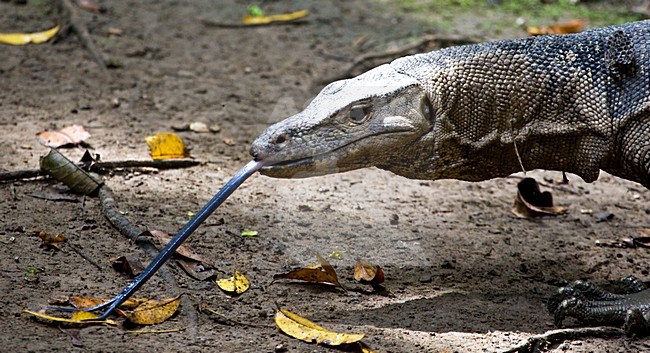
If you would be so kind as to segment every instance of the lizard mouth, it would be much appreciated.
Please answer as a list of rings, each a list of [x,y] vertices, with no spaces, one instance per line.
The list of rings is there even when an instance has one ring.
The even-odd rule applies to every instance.
[[[351,141],[324,152],[299,158],[270,162],[266,163],[260,170],[261,174],[277,177],[297,177],[297,174],[303,172],[305,177],[320,175],[372,166],[370,155],[364,154],[355,155],[354,151],[361,151],[363,147],[372,143],[364,143],[369,138],[385,135],[401,135],[409,133],[413,133],[413,129],[397,129],[399,130],[386,131],[368,135],[356,140]]]

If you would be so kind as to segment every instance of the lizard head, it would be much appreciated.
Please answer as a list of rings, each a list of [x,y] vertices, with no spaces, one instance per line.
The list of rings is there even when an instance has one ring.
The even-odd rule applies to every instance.
[[[392,160],[399,159],[404,149],[431,130],[431,107],[424,90],[415,79],[395,71],[387,63],[352,79],[333,82],[325,87],[303,111],[269,127],[253,142],[251,153],[256,160],[265,162],[261,173],[272,177],[289,178],[307,177],[342,172],[366,167],[390,164]]]

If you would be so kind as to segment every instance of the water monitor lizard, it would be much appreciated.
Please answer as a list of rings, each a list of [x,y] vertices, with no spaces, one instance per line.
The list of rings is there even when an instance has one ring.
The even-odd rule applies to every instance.
[[[456,47],[400,58],[351,79],[334,82],[325,87],[303,111],[266,129],[253,143],[250,153],[258,160],[265,161],[260,173],[273,177],[287,178],[308,177],[375,166],[409,178],[434,180],[443,178],[476,181],[506,176],[523,169],[542,169],[572,172],[589,182],[596,180],[601,169],[650,188],[650,21],[641,21],[562,36],[545,36]],[[650,328],[650,290],[637,291],[629,296],[595,295],[594,285],[578,282],[561,290],[548,304],[559,326],[566,315],[575,316],[587,324],[620,323],[627,322],[626,326]]]

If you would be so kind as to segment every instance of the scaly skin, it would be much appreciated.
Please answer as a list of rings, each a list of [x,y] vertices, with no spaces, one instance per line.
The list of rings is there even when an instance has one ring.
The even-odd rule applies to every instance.
[[[266,129],[253,143],[250,153],[258,160],[266,162],[260,173],[273,177],[288,178],[309,177],[374,166],[414,179],[453,179],[477,181],[506,176],[524,169],[543,169],[573,172],[589,182],[596,180],[601,169],[650,188],[650,21],[642,21],[563,36],[546,36],[457,47],[401,58],[348,80],[338,81],[326,86],[305,110]],[[585,322],[620,321],[623,302],[630,304],[634,317],[647,317],[650,294],[636,294],[605,304],[589,304],[585,310],[576,298],[561,311],[562,315],[578,315]]]
[[[565,317],[573,317],[579,320],[584,325],[614,325],[623,326],[628,336],[637,335],[645,335],[650,333],[650,290],[639,280],[631,276],[623,279],[626,294],[615,294],[606,291],[590,281],[579,280],[568,286],[559,289],[557,293],[550,298],[547,305],[549,312],[554,315],[554,324],[560,328]]]

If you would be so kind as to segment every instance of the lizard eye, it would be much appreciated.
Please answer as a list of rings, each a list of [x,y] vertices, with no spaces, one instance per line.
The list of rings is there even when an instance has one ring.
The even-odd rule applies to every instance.
[[[362,123],[369,115],[369,107],[366,105],[357,105],[350,108],[348,117],[350,121],[357,124]]]

